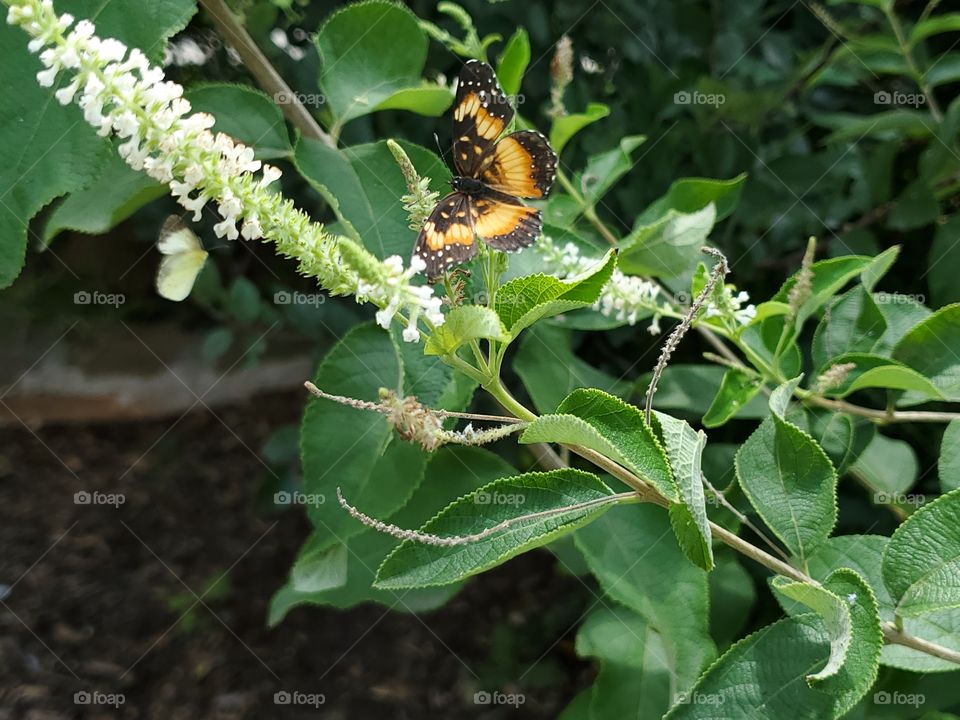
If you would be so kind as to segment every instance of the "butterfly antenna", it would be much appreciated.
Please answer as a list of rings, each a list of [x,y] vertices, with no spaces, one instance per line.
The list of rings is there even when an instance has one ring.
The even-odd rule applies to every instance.
[[[447,162],[446,153],[443,149],[440,142],[438,134],[434,131],[433,135],[440,154],[441,158],[445,162]]]

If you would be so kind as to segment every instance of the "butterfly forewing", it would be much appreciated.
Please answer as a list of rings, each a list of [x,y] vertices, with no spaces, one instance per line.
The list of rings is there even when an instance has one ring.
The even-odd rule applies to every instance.
[[[455,192],[442,199],[425,222],[416,242],[414,253],[426,263],[426,272],[428,277],[437,277],[454,265],[466,262],[476,253],[476,247],[472,217],[471,198],[462,193]]]
[[[507,194],[523,198],[536,199],[544,197],[550,190],[555,177],[557,157],[544,136],[538,132],[523,130],[508,135],[497,142],[490,156],[481,169],[479,178],[491,188]]]
[[[487,159],[494,143],[513,118],[514,111],[499,85],[491,66],[471,59],[462,69],[458,83],[453,125],[454,135],[454,165],[459,174],[466,177],[477,177],[480,168]]]

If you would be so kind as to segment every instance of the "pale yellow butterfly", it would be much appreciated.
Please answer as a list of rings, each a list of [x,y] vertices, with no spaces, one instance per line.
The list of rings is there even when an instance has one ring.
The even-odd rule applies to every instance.
[[[161,296],[172,301],[182,301],[188,296],[209,254],[203,248],[197,236],[179,217],[172,215],[164,222],[158,243],[158,249],[164,256],[161,261],[156,280],[156,289]]]

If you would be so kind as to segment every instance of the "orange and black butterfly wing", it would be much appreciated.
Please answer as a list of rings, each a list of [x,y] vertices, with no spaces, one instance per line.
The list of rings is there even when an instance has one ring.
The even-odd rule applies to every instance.
[[[472,220],[471,198],[462,193],[456,192],[448,195],[441,200],[425,222],[418,237],[413,254],[420,257],[426,264],[426,273],[429,278],[437,277],[454,265],[466,262],[474,256],[477,251]]]
[[[479,179],[496,191],[523,198],[536,199],[544,197],[549,191],[555,179],[557,163],[557,156],[544,136],[538,132],[525,130],[512,133],[499,140],[481,167]]]
[[[464,65],[459,77],[453,123],[454,139],[454,163],[457,173],[462,176],[477,178],[479,170],[486,160],[496,140],[513,118],[514,112],[507,98],[498,84],[493,70],[489,65],[472,59]]]
[[[518,199],[499,193],[491,193],[486,196],[472,199],[472,208],[474,215],[473,224],[476,234],[485,240],[488,245],[498,250],[512,252],[528,247],[536,241],[542,231],[542,221],[540,212],[534,208],[523,205]]]

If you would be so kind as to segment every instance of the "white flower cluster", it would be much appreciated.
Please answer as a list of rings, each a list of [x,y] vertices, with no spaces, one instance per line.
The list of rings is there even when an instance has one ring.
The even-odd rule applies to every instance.
[[[752,304],[746,304],[749,300],[749,294],[745,291],[737,292],[735,286],[726,283],[722,289],[722,295],[719,303],[712,298],[705,311],[705,317],[723,317],[732,318],[735,325],[747,325],[756,315],[756,307]]]
[[[432,287],[410,285],[415,266],[404,271],[398,256],[382,263],[350,240],[331,235],[268,186],[280,177],[280,170],[254,159],[254,150],[221,133],[210,132],[215,120],[207,113],[193,113],[180,85],[165,80],[162,69],[151,66],[145,54],[116,40],[97,38],[93,24],[82,19],[67,33],[74,20],[68,13],[58,17],[50,0],[12,0],[7,22],[22,27],[32,38],[28,45],[46,67],[36,75],[41,86],[52,87],[61,71],[69,74],[69,82],[55,92],[56,100],[65,105],[75,101],[83,111],[85,120],[102,136],[115,135],[124,141],[118,151],[129,165],[170,186],[173,196],[198,220],[208,203],[214,202],[222,219],[213,229],[220,237],[272,240],[281,254],[299,260],[301,273],[318,278],[320,284],[336,294],[352,294],[378,305],[377,321],[386,328],[397,314],[407,313],[405,340],[419,341],[417,322],[421,314],[433,325],[443,324],[439,298],[433,297]]]
[[[627,275],[615,268],[594,308],[604,315],[634,326],[638,320],[654,315],[650,328],[651,333],[660,333],[658,321],[662,311],[672,309],[666,302],[661,306],[658,301],[660,286],[641,277]],[[547,272],[562,278],[574,277],[595,267],[599,259],[583,256],[576,245],[570,242],[561,248],[555,245],[549,237],[543,236],[536,245],[536,250],[544,261]]]

